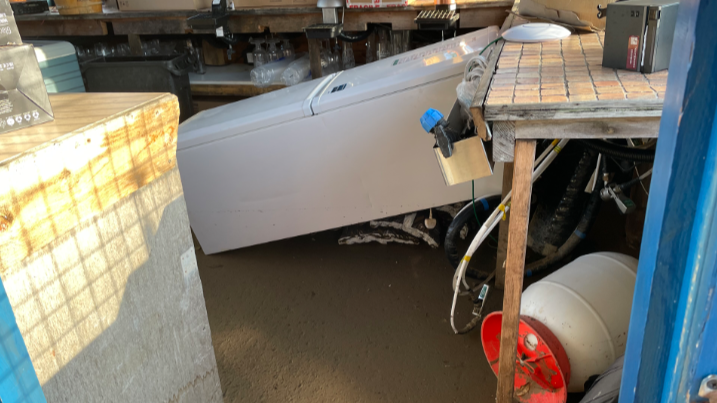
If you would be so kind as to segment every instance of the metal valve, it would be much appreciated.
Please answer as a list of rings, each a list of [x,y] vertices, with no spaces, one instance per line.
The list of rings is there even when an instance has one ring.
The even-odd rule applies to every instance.
[[[709,403],[717,403],[717,375],[709,375],[702,380],[698,394],[700,397],[704,398],[709,399]]]
[[[620,187],[612,185],[613,186],[609,185],[601,190],[600,194],[601,198],[605,201],[614,200],[622,214],[630,214],[635,210],[636,206],[633,201],[626,196],[622,191]]]

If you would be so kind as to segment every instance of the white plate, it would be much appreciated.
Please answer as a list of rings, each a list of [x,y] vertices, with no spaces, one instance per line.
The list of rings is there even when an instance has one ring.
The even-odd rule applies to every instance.
[[[546,23],[531,23],[514,27],[506,31],[502,36],[506,41],[515,42],[526,42],[531,43],[552,41],[566,38],[570,36],[571,32],[567,29],[558,25]]]

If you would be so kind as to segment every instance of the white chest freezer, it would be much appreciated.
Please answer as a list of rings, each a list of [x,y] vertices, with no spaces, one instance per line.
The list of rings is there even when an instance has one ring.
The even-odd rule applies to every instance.
[[[298,85],[200,113],[180,125],[177,157],[192,227],[205,253],[215,253],[471,199],[471,184],[446,187],[433,151],[434,139],[421,128],[419,119],[429,107],[437,108],[447,116],[456,99],[456,87],[461,80],[466,62],[499,35],[495,26],[436,44]],[[496,166],[495,175],[476,181],[476,196],[501,194],[502,166]]]

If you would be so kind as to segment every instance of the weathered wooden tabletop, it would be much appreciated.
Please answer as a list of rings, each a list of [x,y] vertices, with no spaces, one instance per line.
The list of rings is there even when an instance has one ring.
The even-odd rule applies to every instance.
[[[506,43],[499,58],[498,65],[489,90],[486,106],[486,111],[499,110],[501,106],[512,104],[550,104],[553,109],[569,107],[576,103],[630,100],[663,100],[666,86],[667,71],[648,74],[602,67],[602,60],[604,33],[585,33],[574,34],[564,40],[544,43]]]
[[[500,41],[492,51],[488,61],[488,69],[481,81],[471,109],[475,120],[493,122],[493,159],[498,162],[512,162],[515,139],[568,138],[653,138],[657,136],[667,81],[667,70],[651,74],[602,67],[604,33],[576,32],[565,40],[541,43],[515,43]],[[503,30],[527,22],[512,14],[504,23]]]

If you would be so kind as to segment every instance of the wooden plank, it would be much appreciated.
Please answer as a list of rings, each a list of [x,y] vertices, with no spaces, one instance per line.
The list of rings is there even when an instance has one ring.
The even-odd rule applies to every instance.
[[[169,17],[165,17],[157,19],[114,19],[109,21],[112,25],[115,35],[127,35],[131,34],[146,35],[184,34],[193,32],[192,30],[184,17],[177,18]]]
[[[323,76],[322,66],[321,61],[321,56],[320,54],[322,46],[320,39],[308,39],[309,57],[311,74],[312,78],[319,78]]]
[[[509,17],[510,6],[504,6],[502,7],[497,7],[477,9],[465,9],[460,11],[460,15],[459,24],[460,28],[482,28],[495,25],[499,26],[503,25],[505,20]]]
[[[513,186],[513,194],[510,213],[511,217],[509,232],[508,249],[502,322],[497,395],[497,403],[513,403],[514,383],[520,309],[525,263],[533,171],[535,156],[536,141],[531,140],[518,140],[516,144]]]
[[[475,123],[477,135],[487,141],[487,132],[484,127],[485,126],[484,105],[487,94],[501,53],[505,42],[500,40],[493,48],[488,59],[487,68],[480,81],[471,106],[471,112]],[[510,27],[514,18],[514,14],[510,14],[504,22],[503,21],[501,32]]]
[[[251,84],[229,85],[197,84],[191,84],[191,91],[193,96],[223,96],[246,97],[251,97],[281,89],[286,87],[282,85],[274,85],[262,88],[257,87]]]
[[[30,37],[53,36],[103,36],[108,34],[107,24],[103,21],[93,20],[79,20],[57,21],[18,21],[17,23],[19,32],[23,38]]]
[[[485,105],[485,117],[487,121],[502,120],[560,120],[579,119],[628,118],[661,117],[663,101],[625,101],[603,102],[596,102],[549,104],[516,104],[496,106]]]
[[[499,233],[496,263],[496,279],[495,284],[497,289],[504,289],[506,272],[506,263],[508,243],[510,216],[509,216],[499,224]],[[505,199],[505,198],[512,188],[514,167],[514,163],[504,163],[502,194],[501,200]]]
[[[501,121],[499,122],[494,122],[493,127],[493,138],[492,142],[493,148],[493,160],[496,162],[513,162],[514,158],[515,136],[515,123],[510,121]]]
[[[317,8],[315,13],[307,14],[296,14],[278,15],[274,14],[258,15],[246,15],[238,18],[234,17],[229,20],[229,27],[231,32],[236,33],[262,33],[267,28],[272,32],[276,33],[291,32],[303,32],[303,27],[321,23],[323,18]]]
[[[515,139],[561,139],[565,138],[574,139],[628,138],[657,138],[660,127],[660,118],[628,118],[624,119],[580,120],[527,121],[515,121]]]
[[[515,104],[495,105],[487,104],[484,109],[485,119],[489,121],[504,120],[558,120],[579,119],[626,118],[657,117],[661,116],[663,104],[662,100],[636,100],[632,101],[601,101],[566,103],[544,104]]]
[[[0,264],[4,267],[13,267],[21,261],[79,224],[80,218],[102,210],[174,168],[176,164],[177,123],[179,110],[176,97],[169,94],[115,94],[85,94],[51,95],[55,121],[42,125],[0,135],[0,218]]]

